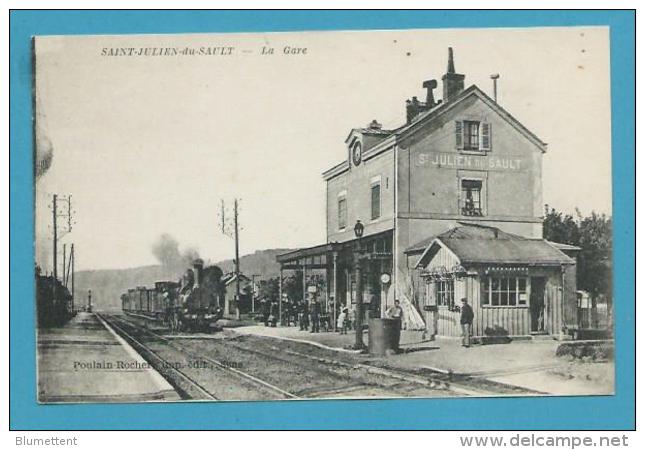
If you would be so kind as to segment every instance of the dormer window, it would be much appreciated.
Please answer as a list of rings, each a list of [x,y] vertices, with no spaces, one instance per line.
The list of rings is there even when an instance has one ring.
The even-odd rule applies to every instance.
[[[491,150],[491,127],[490,123],[478,121],[467,120],[463,121],[455,121],[456,145],[457,149],[467,151],[487,151]]]

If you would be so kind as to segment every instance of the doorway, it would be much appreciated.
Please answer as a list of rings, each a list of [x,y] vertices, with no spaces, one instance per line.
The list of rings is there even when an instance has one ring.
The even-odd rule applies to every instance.
[[[545,332],[545,303],[544,299],[546,278],[542,277],[532,277],[531,280],[530,305],[531,333],[541,333]]]

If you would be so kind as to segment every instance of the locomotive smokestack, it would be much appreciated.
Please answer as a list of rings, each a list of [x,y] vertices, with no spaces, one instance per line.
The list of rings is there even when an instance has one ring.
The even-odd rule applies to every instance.
[[[194,282],[194,286],[195,288],[199,287],[202,282],[203,270],[204,262],[202,259],[198,258],[193,261],[194,274],[195,276]]]

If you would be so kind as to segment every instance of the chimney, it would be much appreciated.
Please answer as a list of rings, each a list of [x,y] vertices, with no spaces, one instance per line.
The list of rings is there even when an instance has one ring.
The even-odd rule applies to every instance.
[[[443,85],[443,101],[448,102],[464,90],[464,83],[465,75],[455,73],[455,68],[454,64],[453,51],[452,47],[448,47],[449,55],[447,73],[443,75],[442,79]]]
[[[437,103],[436,103],[434,98],[433,91],[437,86],[437,81],[434,79],[430,79],[432,80],[427,80],[423,82],[423,88],[427,90],[426,99],[426,105],[429,109],[430,108],[434,107]]]
[[[411,123],[414,118],[421,112],[421,103],[415,95],[411,100],[406,100],[406,111],[407,123]]]
[[[193,261],[194,275],[194,288],[198,288],[201,284],[203,280],[202,281],[203,273],[203,267],[204,263],[203,260],[198,258]]]
[[[375,119],[368,124],[368,128],[370,129],[377,130],[381,130],[382,128],[382,124],[381,124]]]

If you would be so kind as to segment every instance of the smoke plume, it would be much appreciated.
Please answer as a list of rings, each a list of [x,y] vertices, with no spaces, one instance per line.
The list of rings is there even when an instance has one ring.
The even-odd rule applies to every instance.
[[[180,251],[179,244],[177,240],[169,234],[165,233],[160,236],[155,242],[152,247],[152,252],[155,257],[164,268],[169,275],[177,276],[181,274],[187,269],[191,267],[194,260],[200,257],[197,249],[193,247],[186,248]]]

